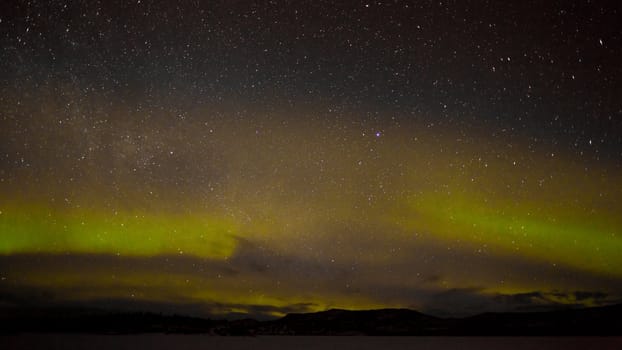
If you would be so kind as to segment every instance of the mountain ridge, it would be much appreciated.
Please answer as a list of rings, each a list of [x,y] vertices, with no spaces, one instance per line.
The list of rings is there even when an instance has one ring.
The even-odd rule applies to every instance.
[[[527,312],[489,312],[463,318],[446,318],[431,316],[412,309],[383,309],[361,310],[332,309],[311,313],[291,313],[274,320],[260,321],[250,318],[235,320],[213,319],[175,315],[166,315],[150,313],[117,313],[85,310],[69,312],[45,310],[24,310],[0,314],[3,326],[0,333],[30,333],[34,332],[57,333],[94,333],[117,334],[148,333],[199,333],[217,335],[371,335],[398,336],[437,335],[443,336],[464,335],[496,336],[501,335],[622,335],[622,303],[607,306],[549,311]]]

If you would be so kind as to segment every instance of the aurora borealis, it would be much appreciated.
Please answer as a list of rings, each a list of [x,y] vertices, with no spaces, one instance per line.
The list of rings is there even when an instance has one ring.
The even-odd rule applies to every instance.
[[[0,13],[2,51],[0,65],[0,307],[73,305],[209,315],[271,317],[295,311],[316,311],[335,307],[357,309],[405,307],[441,315],[458,315],[500,310],[530,310],[569,306],[592,306],[620,302],[622,295],[622,78],[622,24],[619,6],[578,2],[523,3],[451,2],[381,2],[337,4],[321,1],[266,2],[224,1],[175,5],[145,1],[7,2]]]

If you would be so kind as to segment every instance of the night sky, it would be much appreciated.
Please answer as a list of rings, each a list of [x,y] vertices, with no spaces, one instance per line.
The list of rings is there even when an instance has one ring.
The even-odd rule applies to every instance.
[[[347,1],[161,1],[8,1],[0,5],[0,307],[77,306],[229,317],[269,317],[334,308],[364,309],[402,306],[437,315],[464,315],[488,311],[549,309],[554,307],[603,305],[622,301],[622,4],[617,1]]]

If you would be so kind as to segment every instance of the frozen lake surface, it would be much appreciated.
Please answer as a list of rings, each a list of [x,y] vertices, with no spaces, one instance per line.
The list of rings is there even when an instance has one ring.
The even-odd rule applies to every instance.
[[[357,336],[270,336],[248,337],[223,337],[203,335],[172,335],[160,334],[114,335],[64,334],[24,334],[18,335],[0,336],[0,349],[7,349],[142,349],[234,349],[348,349],[510,349],[525,350],[548,349],[622,349],[622,337],[379,337]]]

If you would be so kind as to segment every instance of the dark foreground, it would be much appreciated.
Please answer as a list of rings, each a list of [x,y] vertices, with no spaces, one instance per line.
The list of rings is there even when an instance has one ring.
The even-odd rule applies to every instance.
[[[354,336],[350,337],[328,336],[270,336],[248,337],[214,337],[206,335],[178,335],[168,334],[117,335],[43,334],[21,334],[23,335],[0,336],[0,349],[123,349],[174,349],[178,350],[189,349],[310,349],[343,349],[349,347],[353,349],[499,349],[535,350],[542,349],[622,349],[622,337],[376,337]]]
[[[552,336],[622,336],[622,304],[596,308],[572,309],[543,312],[517,313],[487,313],[464,318],[440,318],[406,309],[387,309],[360,311],[352,311],[335,309],[317,313],[291,314],[277,320],[261,321],[247,319],[231,321],[145,313],[113,313],[101,311],[37,310],[13,309],[0,313],[0,334],[75,333],[106,334],[174,333],[237,336],[270,336],[274,335],[319,336],[332,336],[336,335],[357,336],[365,335],[376,336]]]

